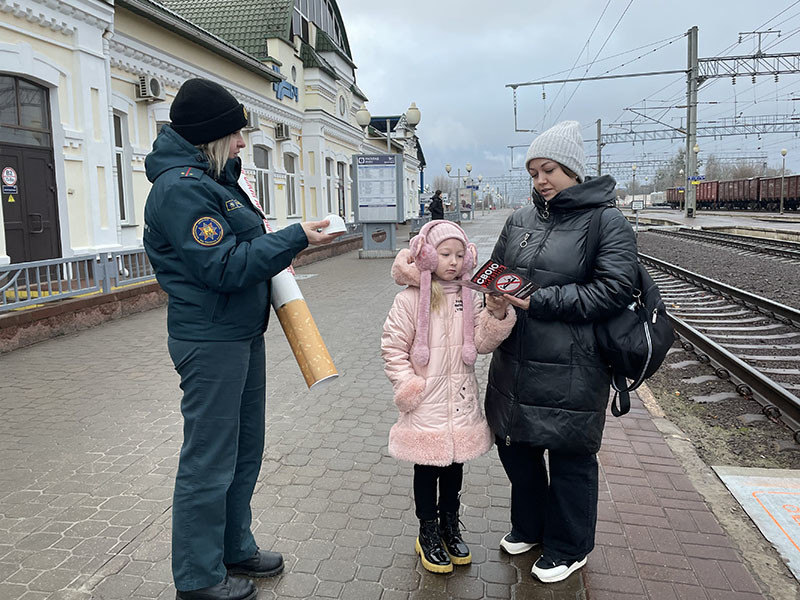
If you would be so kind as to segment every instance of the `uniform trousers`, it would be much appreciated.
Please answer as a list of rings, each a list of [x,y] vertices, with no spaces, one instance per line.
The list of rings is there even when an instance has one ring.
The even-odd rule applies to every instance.
[[[180,386],[184,393],[181,403],[184,425],[184,436],[175,484],[172,517],[172,568],[176,589],[186,591],[212,586],[223,580],[226,574],[225,565],[250,558],[258,548],[250,529],[252,520],[250,503],[261,465],[264,446],[266,373],[264,336],[260,335],[247,340],[197,342],[168,338],[170,356],[181,379]]]
[[[415,464],[413,483],[416,515],[419,520],[432,520],[437,519],[439,512],[458,513],[460,506],[459,496],[463,478],[463,463],[453,463],[445,467]],[[438,483],[438,503],[437,500],[437,481]]]
[[[555,560],[580,560],[594,548],[598,498],[598,466],[595,454],[570,454],[548,450],[549,479],[544,457],[544,448],[522,443],[513,443],[507,446],[504,441],[498,440],[498,451],[502,464],[511,483],[511,529],[525,541],[541,543],[544,554]]]

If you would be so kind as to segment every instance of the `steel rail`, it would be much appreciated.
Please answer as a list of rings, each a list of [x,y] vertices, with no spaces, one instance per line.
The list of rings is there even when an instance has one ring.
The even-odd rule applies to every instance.
[[[723,372],[714,371],[723,378],[727,375],[745,385],[746,390],[737,385],[737,392],[742,395],[751,397],[761,404],[766,415],[780,418],[794,433],[795,442],[800,443],[800,399],[777,383],[764,375],[758,370],[745,362],[708,337],[668,311],[668,316],[677,334],[692,346],[701,362],[710,362]],[[701,351],[708,360],[702,359]]]
[[[666,235],[672,237],[680,237],[700,240],[719,245],[765,254],[782,258],[786,258],[800,261],[800,250],[789,248],[780,248],[772,246],[760,246],[755,239],[753,241],[728,238],[723,234],[716,232],[708,232],[689,230],[666,231],[658,230],[650,230],[662,235]],[[766,243],[772,240],[765,240]]]
[[[716,368],[715,373],[718,377],[725,378],[729,377],[738,382],[737,392],[744,396],[751,397],[761,405],[766,416],[780,419],[793,431],[795,441],[800,444],[800,399],[789,391],[681,319],[671,314],[668,309],[668,316],[676,332],[684,341],[684,347],[695,352],[701,362],[711,362]],[[800,311],[768,300],[689,271],[647,255],[639,254],[641,262],[669,274],[690,282],[704,289],[715,292],[734,300],[741,300],[745,306],[774,315],[780,315],[792,322],[796,326],[800,326]]]
[[[651,256],[639,253],[639,257],[644,264],[648,264],[658,269],[690,282],[705,290],[716,292],[727,298],[737,301],[749,308],[757,310],[765,314],[781,319],[796,327],[800,327],[800,310],[778,303],[716,280],[712,279],[684,269]]]

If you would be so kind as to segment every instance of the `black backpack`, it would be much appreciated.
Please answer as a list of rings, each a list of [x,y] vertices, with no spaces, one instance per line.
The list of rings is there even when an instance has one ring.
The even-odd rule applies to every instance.
[[[612,414],[618,417],[630,411],[630,392],[636,389],[659,368],[675,339],[674,331],[667,315],[665,306],[657,286],[641,263],[637,263],[637,275],[631,304],[617,314],[603,321],[596,322],[594,327],[599,352],[611,369],[612,383],[615,393],[612,403]],[[587,239],[587,274],[592,274],[599,244],[600,221],[605,207],[593,211]],[[619,396],[619,408],[616,404]]]

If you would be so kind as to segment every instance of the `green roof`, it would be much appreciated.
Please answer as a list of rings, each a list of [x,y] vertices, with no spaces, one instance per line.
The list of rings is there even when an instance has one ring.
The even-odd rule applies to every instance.
[[[198,26],[211,32],[251,55],[260,59],[268,58],[266,39],[281,38],[291,43],[290,32],[292,13],[294,4],[293,0],[158,0],[164,5]]]
[[[338,77],[334,68],[319,54],[308,44],[301,41],[300,56],[301,59],[305,68],[320,68],[336,80]]]

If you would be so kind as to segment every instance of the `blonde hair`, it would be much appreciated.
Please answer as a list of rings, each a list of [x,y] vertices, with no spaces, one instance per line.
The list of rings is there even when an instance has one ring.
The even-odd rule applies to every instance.
[[[445,295],[443,286],[437,281],[432,279],[431,284],[430,307],[432,312],[438,311],[444,304]]]
[[[229,158],[231,141],[233,136],[238,132],[234,132],[221,138],[202,144],[196,146],[199,150],[203,152],[206,157],[210,162],[212,175],[216,178],[220,177],[227,161]]]

